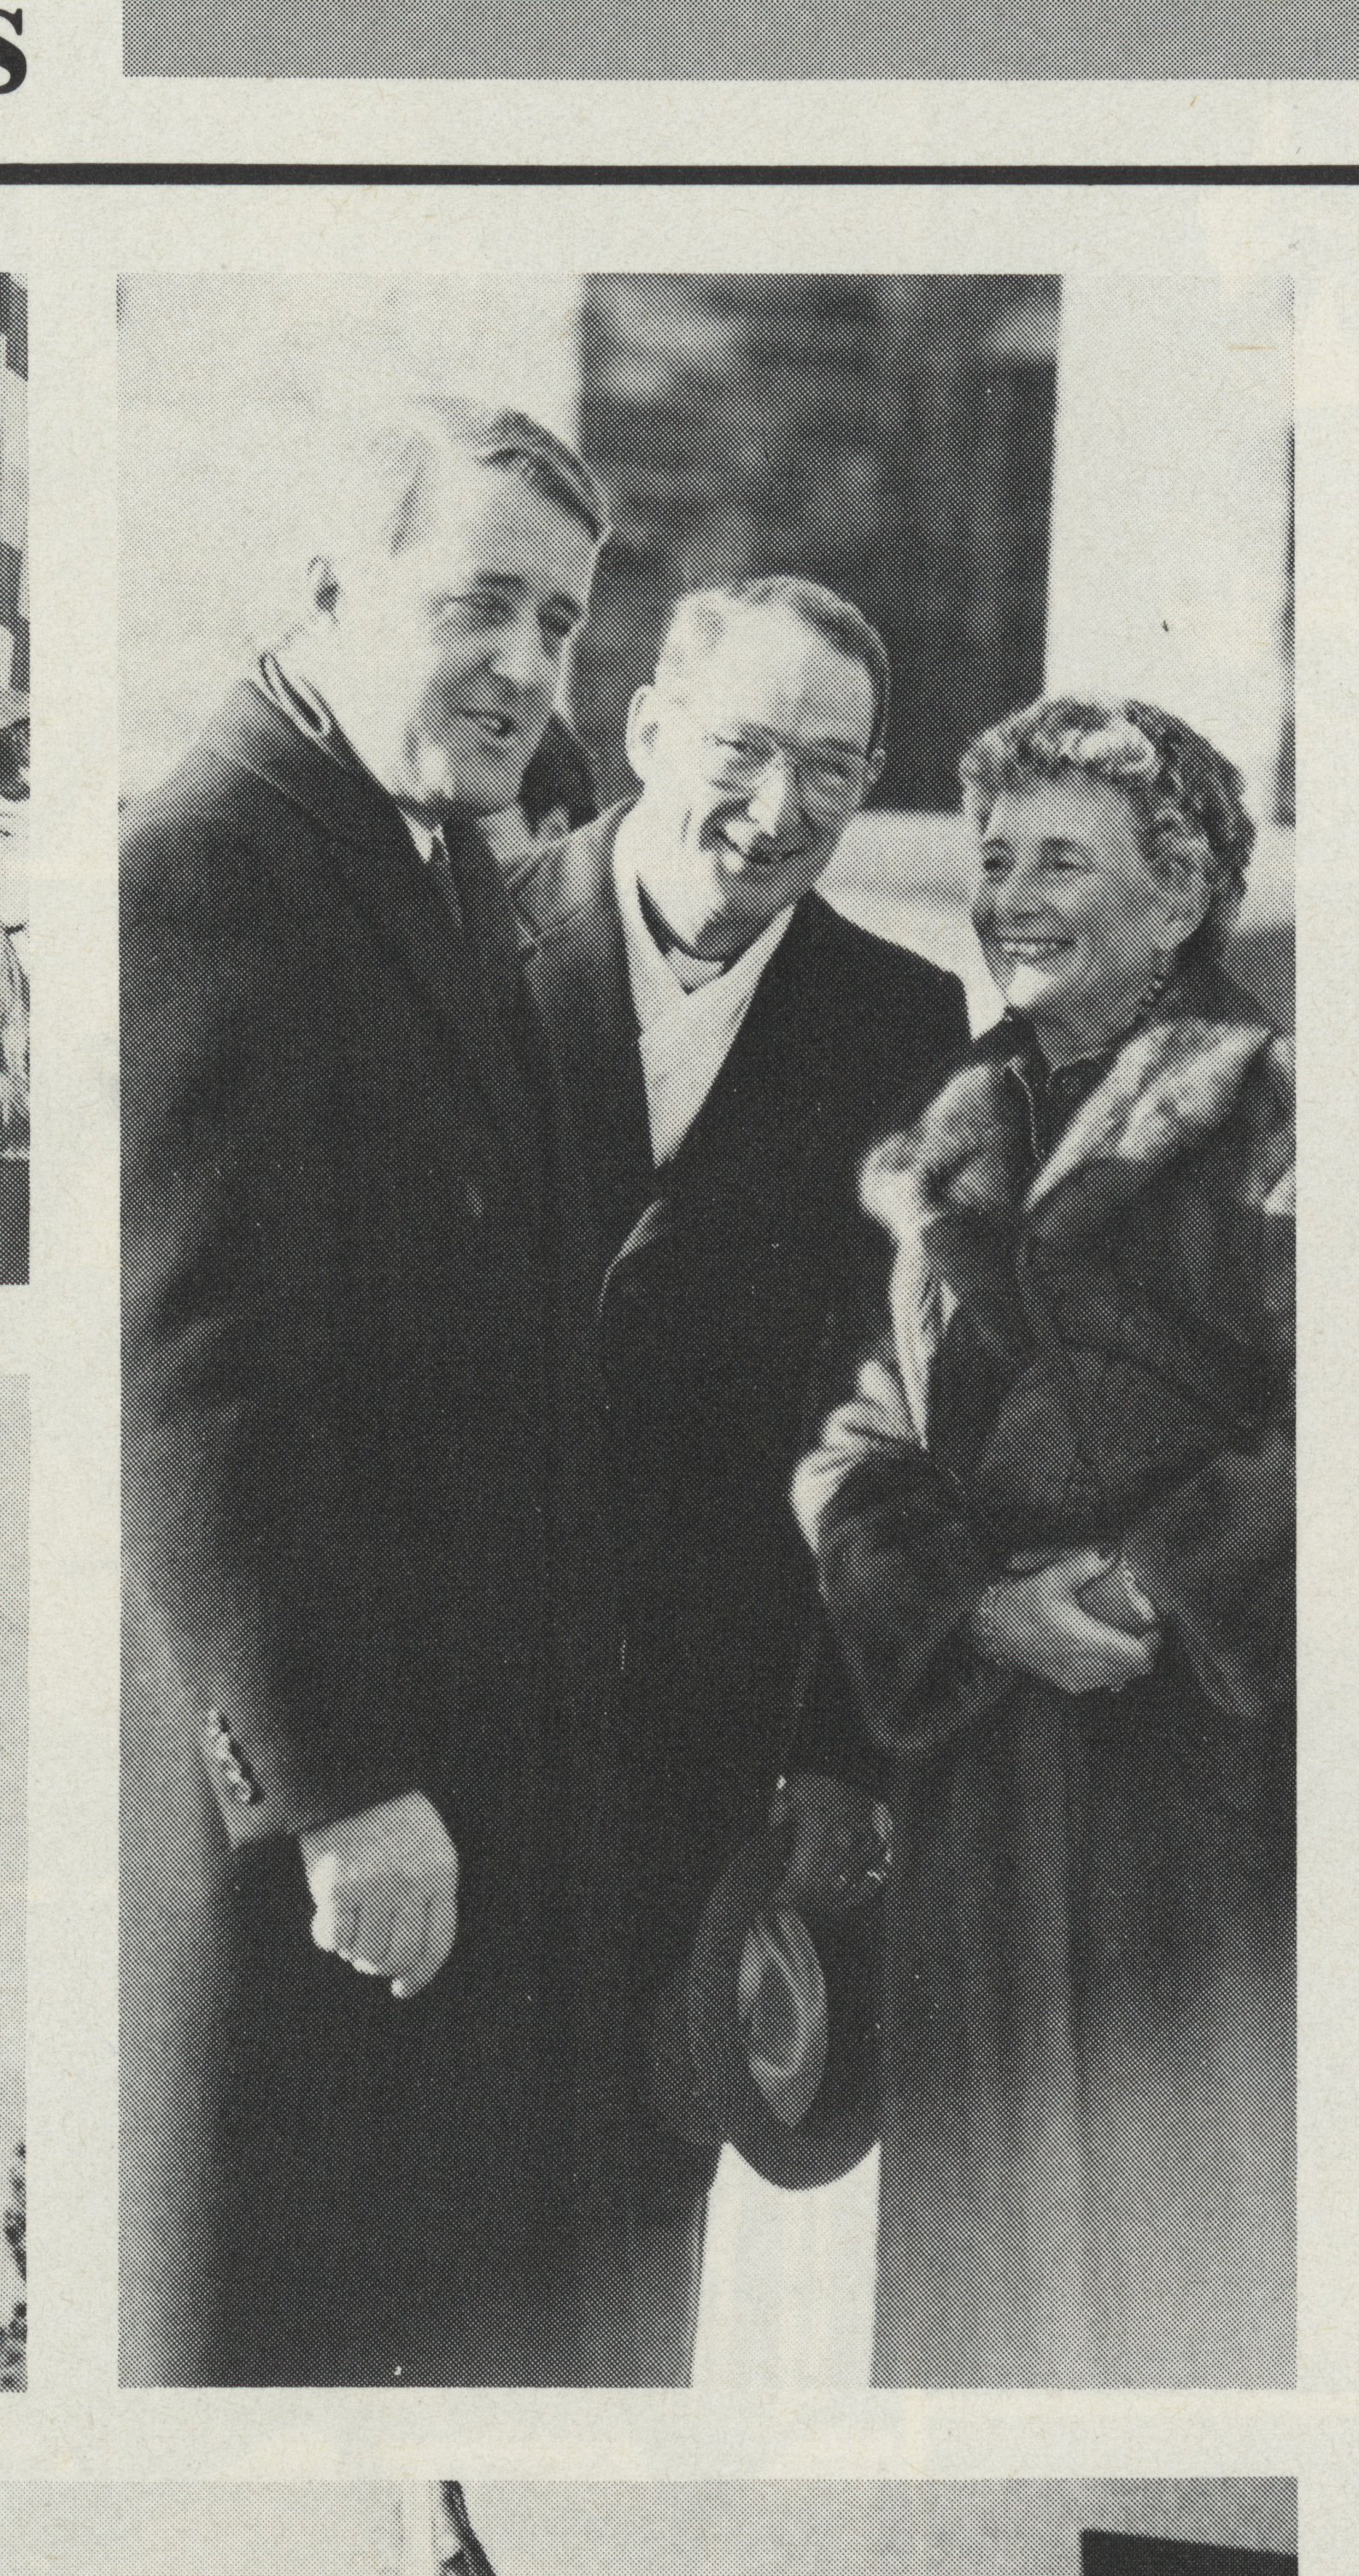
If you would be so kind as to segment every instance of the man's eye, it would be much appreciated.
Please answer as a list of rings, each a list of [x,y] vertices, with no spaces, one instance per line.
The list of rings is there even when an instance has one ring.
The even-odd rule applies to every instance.
[[[557,654],[562,653],[574,630],[574,621],[564,617],[544,619],[541,623],[544,639],[550,649]]]
[[[983,874],[987,876],[997,876],[1003,874],[1009,866],[1009,857],[1007,852],[990,850],[983,853],[981,865]]]
[[[508,605],[494,594],[467,594],[444,600],[438,613],[442,621],[462,624],[471,623],[490,625],[502,622],[509,613]]]

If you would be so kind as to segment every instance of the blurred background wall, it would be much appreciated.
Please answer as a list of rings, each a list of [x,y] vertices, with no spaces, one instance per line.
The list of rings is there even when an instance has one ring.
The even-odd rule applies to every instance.
[[[934,811],[953,803],[956,751],[999,706],[1021,703],[1042,685],[1060,296],[1056,278],[611,278],[588,280],[583,303],[581,437],[614,503],[615,523],[577,673],[576,709],[611,796],[628,791],[621,730],[632,691],[650,674],[669,608],[678,592],[712,579],[779,569],[811,576],[855,600],[884,634],[894,674],[895,700],[880,805]]]
[[[120,292],[122,378],[120,631],[125,791],[134,792],[165,772],[191,740],[252,651],[274,638],[299,612],[317,475],[324,472],[327,415],[387,394],[473,392],[526,409],[570,439],[578,431],[580,280],[230,276],[123,279]]]
[[[471,2484],[466,2501],[497,2576],[832,2576],[1079,2576],[1079,2532],[1091,2527],[1284,2550],[1296,2547],[1296,2489],[1282,2480],[928,2483],[778,2481],[755,2482]],[[215,2576],[434,2576],[429,2490],[373,2485],[25,2485],[14,2481],[6,2490],[6,2576],[182,2576],[210,2568]]]
[[[1245,770],[1264,835],[1246,930],[1247,967],[1288,1007],[1291,897],[1290,321],[1286,283],[1252,278],[850,277],[335,278],[273,276],[123,280],[122,632],[125,786],[135,791],[171,765],[249,652],[287,623],[299,600],[321,424],[329,410],[388,391],[468,391],[522,405],[580,444],[608,488],[616,526],[573,677],[570,706],[608,797],[627,792],[622,722],[677,592],[710,578],[791,569],[828,582],[861,604],[887,637],[896,686],[888,765],[872,811],[849,834],[829,891],[854,916],[965,971],[979,1018],[993,1009],[961,911],[967,861],[953,816],[957,754],[976,728],[1050,684],[1158,696],[1208,732]]]

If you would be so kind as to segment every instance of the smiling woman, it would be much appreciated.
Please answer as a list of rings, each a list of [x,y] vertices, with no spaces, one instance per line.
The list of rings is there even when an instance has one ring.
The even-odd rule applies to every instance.
[[[1011,1008],[1024,1011],[1050,1064],[1091,1054],[1112,1041],[1163,989],[1174,961],[1219,957],[1240,909],[1255,830],[1244,809],[1240,775],[1190,728],[1135,700],[1116,708],[1059,697],[1009,719],[980,738],[962,762],[965,810],[981,836],[981,869],[972,915],[989,972]]]
[[[1152,706],[1051,700],[992,729],[961,764],[980,860],[974,918],[1007,1012],[925,1114],[871,1159],[863,1192],[896,1252],[887,1315],[794,1490],[871,1739],[894,1759],[897,1854],[889,1899],[876,2377],[901,2385],[1277,2385],[1292,2376],[1292,1057],[1218,963],[1254,838],[1234,768],[1188,727]]]

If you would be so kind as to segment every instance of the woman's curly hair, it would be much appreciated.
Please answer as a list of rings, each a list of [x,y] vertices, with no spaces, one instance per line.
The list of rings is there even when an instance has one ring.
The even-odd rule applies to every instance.
[[[1220,959],[1240,913],[1256,830],[1243,802],[1243,780],[1235,766],[1183,721],[1146,702],[1130,699],[1111,701],[1059,696],[1039,700],[987,729],[970,744],[960,763],[964,812],[982,830],[997,796],[1077,774],[1119,788],[1129,798],[1147,865],[1168,879],[1185,872],[1201,874],[1210,892],[1207,914],[1180,954],[1186,959]]]

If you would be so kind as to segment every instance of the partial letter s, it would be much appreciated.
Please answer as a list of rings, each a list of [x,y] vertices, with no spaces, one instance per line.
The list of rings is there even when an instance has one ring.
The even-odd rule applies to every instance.
[[[21,47],[0,35],[0,71],[4,76],[0,83],[0,97],[13,92],[23,83],[27,72],[26,57]],[[14,10],[0,9],[0,19],[12,26],[16,35],[21,36],[23,31],[23,13],[22,8]]]

